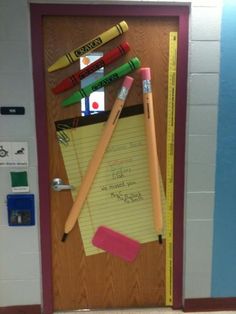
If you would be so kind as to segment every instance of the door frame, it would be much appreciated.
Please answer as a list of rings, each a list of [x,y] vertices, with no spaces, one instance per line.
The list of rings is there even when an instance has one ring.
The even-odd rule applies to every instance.
[[[41,250],[42,290],[42,308],[44,314],[53,314],[53,306],[52,271],[51,239],[50,202],[49,166],[46,109],[44,68],[43,61],[43,16],[57,16],[64,15],[73,16],[77,15],[82,16],[142,16],[171,17],[177,17],[179,22],[178,43],[176,97],[175,156],[175,161],[174,174],[175,178],[174,189],[174,221],[173,234],[174,238],[173,251],[173,308],[178,309],[183,307],[183,256],[184,231],[184,188],[185,166],[185,137],[187,92],[188,38],[189,7],[180,5],[171,6],[154,4],[149,5],[148,3],[123,5],[119,4],[111,5],[93,4],[89,5],[77,4],[36,4],[32,3],[30,7],[31,39],[32,59],[34,90],[35,111],[38,163],[39,205],[40,236]]]

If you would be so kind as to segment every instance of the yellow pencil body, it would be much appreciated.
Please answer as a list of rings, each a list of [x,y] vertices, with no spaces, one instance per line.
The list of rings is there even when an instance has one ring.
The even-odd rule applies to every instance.
[[[66,236],[73,228],[76,223],[79,216],[84,203],[87,197],[97,172],[100,164],[102,160],[107,147],[111,139],[112,135],[114,131],[126,98],[133,81],[132,77],[126,76],[123,83],[122,87],[116,100],[114,104],[108,119],[105,125],[103,132],[93,155],[89,163],[88,167],[84,176],[81,183],[80,188],[74,203],[71,209],[65,224],[64,233],[62,240],[63,241],[65,240]]]
[[[113,39],[118,36],[122,34],[128,30],[128,26],[126,22],[125,21],[121,21],[121,22],[112,27],[106,31],[97,36],[84,44],[68,53],[67,53],[56,61],[55,63],[48,68],[48,72],[52,72],[59,69],[66,67],[75,62],[79,60],[79,58],[89,53]]]
[[[163,232],[163,220],[161,199],[160,178],[160,170],[159,161],[157,153],[157,145],[155,127],[153,99],[151,88],[151,83],[150,79],[146,79],[146,74],[144,71],[143,90],[143,101],[144,107],[145,125],[147,138],[148,152],[149,168],[149,172],[151,184],[151,189],[152,199],[154,214],[154,224],[158,235],[161,236]],[[143,68],[139,71],[146,70],[150,68]]]

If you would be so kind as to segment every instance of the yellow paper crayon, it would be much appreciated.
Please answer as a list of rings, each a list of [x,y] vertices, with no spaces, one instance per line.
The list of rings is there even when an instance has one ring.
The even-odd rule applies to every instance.
[[[56,61],[55,63],[48,68],[48,72],[52,72],[68,66],[73,63],[79,60],[79,58],[85,55],[115,38],[120,35],[121,35],[128,30],[128,26],[126,22],[125,21],[121,21],[121,22],[112,27],[81,46],[67,53]]]

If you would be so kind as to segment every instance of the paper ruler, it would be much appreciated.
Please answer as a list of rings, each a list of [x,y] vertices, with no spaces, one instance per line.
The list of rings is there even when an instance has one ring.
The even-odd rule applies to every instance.
[[[166,156],[167,160],[166,171],[166,201],[167,205],[166,214],[166,305],[169,306],[173,305],[173,217],[174,185],[174,158],[175,124],[175,110],[176,88],[176,78],[177,56],[177,46],[178,36],[177,32],[170,32],[169,37],[169,53],[168,76],[168,89],[167,112],[167,147]]]

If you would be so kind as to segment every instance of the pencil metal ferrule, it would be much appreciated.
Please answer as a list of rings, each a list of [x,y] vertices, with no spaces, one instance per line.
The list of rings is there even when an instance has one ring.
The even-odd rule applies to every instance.
[[[129,89],[123,86],[121,87],[123,88],[121,88],[119,93],[117,97],[117,98],[121,100],[125,100],[128,94],[129,90]]]
[[[143,93],[151,93],[152,91],[151,85],[151,81],[149,80],[144,80],[142,81],[143,87]]]

